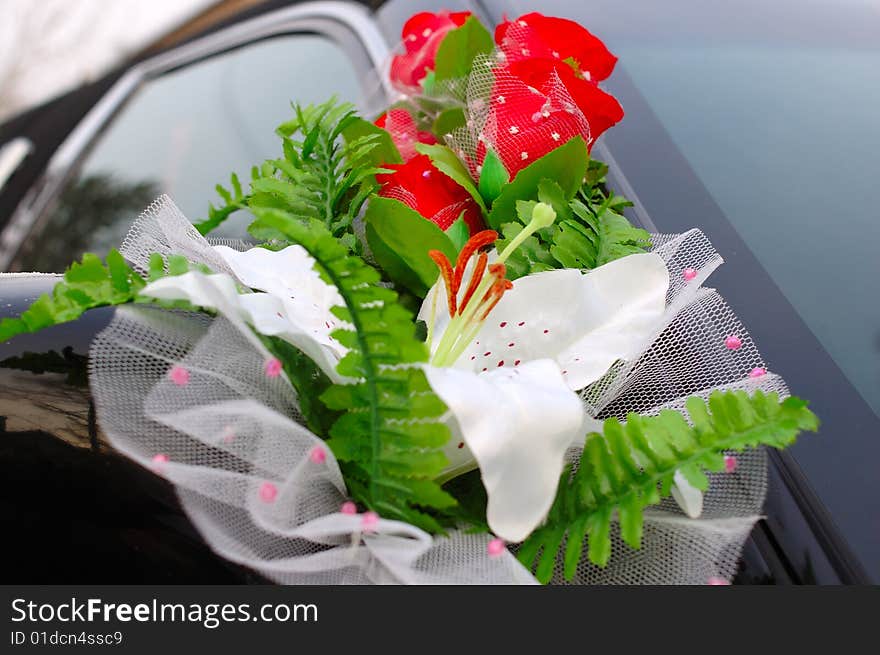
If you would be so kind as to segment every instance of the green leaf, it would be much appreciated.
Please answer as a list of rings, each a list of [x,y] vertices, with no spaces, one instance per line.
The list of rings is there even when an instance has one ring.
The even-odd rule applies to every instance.
[[[388,518],[402,520],[436,533],[454,521],[456,500],[435,481],[448,462],[441,447],[451,438],[443,419],[448,409],[433,392],[419,364],[427,362],[428,348],[417,338],[412,315],[401,305],[396,292],[380,285],[380,273],[352,254],[318,221],[304,222],[284,211],[257,209],[256,229],[277,232],[287,241],[299,244],[315,259],[315,270],[338,291],[343,302],[333,313],[352,327],[335,330],[332,336],[350,349],[337,368],[339,373],[355,382],[329,386],[319,398],[327,409],[340,413],[330,428],[328,443],[341,465],[348,489],[356,501]]]
[[[477,55],[491,53],[494,48],[493,37],[488,31],[475,17],[471,16],[459,27],[448,32],[441,42],[437,50],[434,69],[434,81],[467,78],[470,74],[474,59]]]
[[[370,201],[364,219],[366,224],[372,227],[385,246],[396,254],[417,277],[427,289],[436,281],[438,274],[437,266],[429,256],[428,251],[433,249],[443,252],[452,262],[458,253],[452,241],[439,227],[399,201],[391,198],[373,197]],[[384,262],[377,259],[383,267]]]
[[[125,263],[118,251],[112,250],[107,254],[107,266],[94,254],[86,253],[80,262],[72,264],[65,273],[63,280],[57,283],[50,294],[43,294],[17,318],[8,318],[0,321],[0,344],[21,333],[36,332],[47,327],[75,320],[88,310],[96,307],[126,304],[137,301],[139,293],[146,284],[145,280]],[[150,278],[155,279],[165,275],[165,263],[161,256],[153,255],[150,259]],[[175,275],[188,271],[188,264],[177,262],[168,274]]]
[[[329,435],[330,427],[339,417],[339,412],[332,410],[319,400],[319,397],[328,390],[333,383],[311,359],[290,343],[278,337],[259,335],[266,346],[281,362],[284,371],[297,393],[299,409],[306,421],[307,427],[318,436],[325,438]]]
[[[217,227],[238,209],[282,209],[304,221],[319,220],[343,243],[357,252],[361,245],[354,232],[354,222],[366,200],[378,187],[374,175],[386,171],[378,164],[402,161],[387,132],[358,117],[351,104],[337,102],[335,98],[321,104],[307,106],[293,104],[294,116],[275,130],[282,140],[282,156],[253,167],[249,194],[243,194],[238,179],[232,176],[232,192],[218,185],[217,190],[224,204],[218,209],[211,206],[208,219],[196,225],[204,235]]]
[[[353,117],[342,132],[342,136],[349,145],[358,143],[360,139],[375,137],[375,146],[364,156],[375,165],[380,166],[387,164],[402,164],[403,160],[389,132],[360,117]]]
[[[424,144],[417,144],[416,148],[419,153],[428,155],[435,167],[467,190],[480,207],[485,218],[488,211],[481,195],[473,181],[468,170],[463,163],[450,148],[442,145]]]
[[[445,230],[445,234],[449,237],[456,251],[459,252],[468,240],[470,236],[469,228],[463,217],[465,212],[463,212],[451,226]]]
[[[708,483],[704,470],[720,470],[723,465],[723,453],[764,445],[779,448],[791,445],[801,431],[817,431],[819,421],[802,400],[792,397],[780,402],[776,393],[765,394],[758,389],[750,396],[744,391],[715,391],[710,396],[708,404],[698,396],[687,398],[686,407],[693,426],[678,412],[666,409],[656,416],[628,415],[626,425],[613,418],[606,419],[602,433],[587,434],[582,455],[576,471],[569,467],[562,474],[555,499],[544,525],[535,530],[522,545],[518,557],[527,566],[534,567],[540,582],[549,581],[563,538],[567,539],[564,561],[565,576],[571,580],[582,554],[583,539],[588,536],[588,558],[594,565],[605,566],[611,555],[611,523],[616,513],[619,521],[621,538],[632,548],[640,548],[644,508],[658,503],[669,494],[672,478],[678,470],[695,486],[704,490]]]
[[[482,166],[478,186],[479,192],[490,207],[494,201],[501,193],[510,180],[509,174],[501,161],[492,149],[488,148]]]
[[[394,283],[409,290],[420,299],[424,298],[429,288],[409,265],[391,248],[381,238],[372,224],[365,223],[365,233],[370,249],[375,260],[380,266],[387,277]]]
[[[538,188],[541,181],[547,179],[555,181],[563,191],[567,199],[571,199],[581,186],[586,171],[588,156],[585,142],[579,137],[574,137],[566,143],[540,158],[518,172],[512,181],[504,187],[492,205],[488,218],[489,226],[497,230],[505,223],[510,222],[516,215],[516,203],[520,200],[535,200],[538,196]]]
[[[453,107],[442,110],[433,123],[431,131],[436,135],[441,137],[451,133],[457,128],[465,126],[466,122],[466,117],[463,109],[459,107]]]

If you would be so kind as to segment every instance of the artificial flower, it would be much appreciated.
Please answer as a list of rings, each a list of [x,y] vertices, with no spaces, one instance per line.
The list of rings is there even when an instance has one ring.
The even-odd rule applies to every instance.
[[[185,300],[196,306],[217,310],[224,313],[235,312],[237,318],[244,320],[261,334],[279,337],[294,345],[313,360],[333,380],[342,381],[335,367],[348,350],[330,335],[341,325],[330,309],[343,303],[336,288],[324,282],[313,268],[315,262],[301,246],[291,245],[279,252],[257,247],[241,253],[223,245],[214,247],[234,272],[238,282],[249,288],[259,290],[254,293],[241,293],[233,279],[225,274],[206,274],[194,271],[182,275],[162,278],[147,285],[141,293],[146,296],[168,300]]]
[[[664,311],[669,279],[664,261],[655,254],[638,254],[622,258],[586,273],[573,269],[552,270],[520,278],[513,283],[505,279],[505,261],[513,242],[501,254],[480,252],[497,238],[497,232],[485,231],[474,236],[463,248],[454,268],[437,250],[431,253],[442,273],[426,297],[418,317],[427,323],[432,360],[425,372],[431,385],[450,410],[455,438],[444,447],[449,463],[444,476],[451,477],[478,465],[488,497],[488,522],[493,531],[506,540],[522,540],[542,521],[552,502],[567,448],[586,434],[589,419],[576,392],[602,376],[616,361],[630,359],[640,353],[658,326]],[[540,203],[524,233],[534,232],[555,219],[553,209]]]
[[[517,279],[500,300],[466,347],[451,365],[478,372],[503,367],[515,367],[532,360],[547,358],[556,361],[569,388],[578,390],[597,380],[618,360],[628,360],[638,354],[653,335],[665,310],[666,295],[669,283],[668,271],[662,259],[656,254],[644,253],[623,257],[585,273],[575,269],[560,269],[537,273]],[[432,307],[446,307],[448,292],[441,279],[428,293],[418,317],[428,322]],[[432,350],[437,350],[452,319],[449,312],[436,310],[432,333]]]
[[[618,59],[610,52],[602,41],[576,22],[562,18],[545,16],[536,12],[521,16],[513,21],[505,21],[498,25],[495,32],[495,41],[506,60],[510,63],[531,59],[554,59],[560,61],[569,61],[575,64],[587,80],[600,81],[610,76]]]
[[[575,106],[583,115],[589,126],[589,137],[586,142],[591,145],[600,135],[623,118],[624,112],[618,101],[611,95],[602,90],[595,82],[585,78],[569,65],[555,60],[539,59],[533,59],[510,63],[508,67],[509,72],[530,87],[548,95],[561,84],[574,102]]]
[[[388,131],[404,162],[408,161],[417,155],[416,145],[420,143],[427,144],[436,144],[437,140],[431,132],[419,130],[411,113],[405,109],[399,108],[393,108],[379,116],[374,123],[379,127]]]
[[[445,450],[450,462],[448,478],[479,466],[483,483],[488,495],[487,522],[498,537],[514,542],[523,540],[544,518],[552,505],[567,449],[586,434],[588,420],[579,397],[567,387],[555,362],[545,359],[528,362],[516,368],[499,368],[482,375],[454,368],[425,367],[425,373],[432,388],[454,414],[453,437]]]
[[[402,31],[405,53],[395,56],[392,60],[390,68],[390,78],[393,85],[402,91],[411,93],[420,91],[420,84],[427,74],[434,69],[436,54],[442,40],[449,31],[463,25],[471,13],[467,11],[459,12],[442,11],[436,14],[424,12],[413,15],[405,24]]]
[[[616,99],[593,83],[579,77],[569,65],[555,60],[543,59],[528,59],[497,67],[493,72],[494,78],[484,125],[478,137],[475,162],[481,166],[489,147],[500,159],[511,178],[520,170],[576,136],[582,137],[589,149],[597,137],[623,117],[623,111]],[[479,170],[474,170],[475,177],[479,177]]]
[[[476,202],[467,190],[435,167],[428,156],[419,154],[403,164],[395,165],[387,163],[384,167],[394,172],[377,175],[377,181],[382,185],[378,195],[399,200],[446,231],[461,215],[473,235],[483,227],[482,213]]]

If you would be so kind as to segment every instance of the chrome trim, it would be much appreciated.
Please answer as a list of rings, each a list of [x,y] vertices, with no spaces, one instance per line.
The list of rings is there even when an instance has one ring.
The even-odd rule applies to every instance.
[[[41,177],[21,200],[6,226],[0,234],[0,271],[5,270],[13,260],[21,245],[43,212],[62,189],[73,169],[103,127],[140,85],[151,78],[193,62],[261,39],[303,28],[309,20],[331,21],[351,31],[359,40],[369,58],[373,70],[381,72],[389,54],[388,46],[369,10],[363,6],[335,1],[318,1],[270,12],[214,33],[132,66],[85,116],[54,153]],[[386,76],[379,75],[378,83],[387,98],[394,93]]]
[[[24,137],[18,137],[0,146],[0,190],[1,192],[5,184],[31,152],[34,148],[33,142]]]

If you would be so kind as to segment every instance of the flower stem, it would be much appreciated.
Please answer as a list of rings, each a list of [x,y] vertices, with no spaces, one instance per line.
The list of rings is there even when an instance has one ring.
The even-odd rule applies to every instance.
[[[466,307],[459,309],[460,313],[452,317],[431,360],[431,364],[438,366],[452,366],[479,332],[485,319],[485,316],[475,322],[474,317],[481,305],[484,297],[496,280],[490,275],[486,275],[481,280]],[[550,205],[539,201],[534,207],[530,221],[519,234],[514,237],[500,255],[497,264],[503,264],[510,256],[526,239],[537,231],[550,225],[556,220],[556,213]],[[428,344],[431,343],[432,322],[429,328]]]

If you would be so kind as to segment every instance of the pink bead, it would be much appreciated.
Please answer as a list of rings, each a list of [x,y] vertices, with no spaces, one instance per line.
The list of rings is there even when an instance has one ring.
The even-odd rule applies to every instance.
[[[698,272],[695,269],[691,268],[684,268],[682,274],[685,281],[690,281],[697,277]]]
[[[496,557],[500,555],[504,552],[505,548],[505,544],[504,540],[496,537],[491,540],[487,545],[487,552],[490,557]]]
[[[742,346],[742,340],[738,336],[734,335],[729,335],[725,340],[725,346],[730,350],[739,350]]]
[[[377,513],[370,511],[364,513],[361,522],[361,526],[364,532],[370,532],[374,531],[379,521],[379,517]]]
[[[728,455],[724,457],[725,470],[727,473],[731,473],[735,471],[737,467],[738,462],[736,457]]]
[[[764,376],[767,372],[765,368],[761,367],[756,367],[751,370],[748,377],[754,378],[758,378]]]
[[[157,466],[168,463],[170,461],[168,455],[163,453],[158,453],[152,457],[152,463]]]
[[[265,372],[268,377],[273,378],[278,377],[282,370],[282,365],[280,361],[276,358],[272,358],[266,361],[265,368]]]
[[[318,464],[325,463],[327,455],[325,449],[321,446],[315,446],[311,451],[309,457],[312,462]]]
[[[170,379],[178,386],[184,386],[188,384],[190,380],[190,373],[186,368],[175,365],[170,369],[169,374]]]
[[[708,585],[713,586],[728,586],[732,583],[722,578],[718,577],[710,577],[707,582]]]
[[[342,505],[340,509],[341,513],[348,515],[355,515],[357,512],[357,508],[354,502],[350,501],[345,501]]]
[[[267,503],[272,503],[276,499],[278,492],[276,485],[270,482],[264,482],[259,489],[259,496],[261,500]]]

